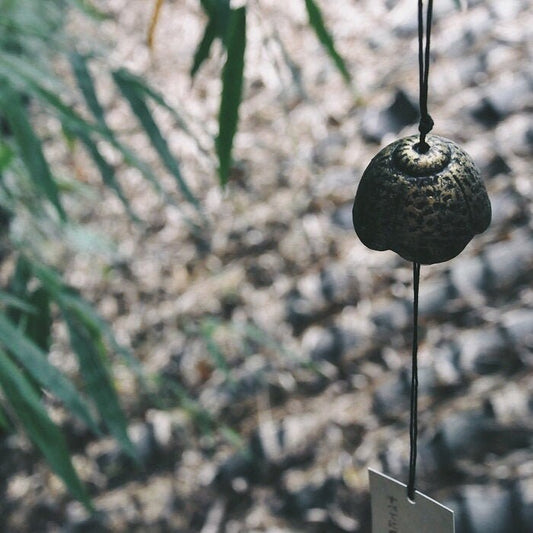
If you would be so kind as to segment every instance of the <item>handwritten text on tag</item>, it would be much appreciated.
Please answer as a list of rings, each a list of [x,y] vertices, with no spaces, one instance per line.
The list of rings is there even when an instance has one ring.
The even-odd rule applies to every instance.
[[[414,503],[407,499],[407,486],[385,475],[369,469],[372,518],[372,533],[454,533],[454,512],[416,490]]]

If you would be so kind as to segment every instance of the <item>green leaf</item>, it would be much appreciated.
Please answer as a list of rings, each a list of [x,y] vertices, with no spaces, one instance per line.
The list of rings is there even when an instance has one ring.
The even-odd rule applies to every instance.
[[[51,467],[63,481],[72,495],[80,501],[89,511],[94,511],[86,491],[78,477],[71,462],[69,452],[63,435],[57,426],[52,422],[31,385],[4,351],[0,349],[0,384],[6,397],[30,438],[41,451]]]
[[[30,294],[28,300],[32,307],[37,310],[37,314],[33,313],[27,315],[25,330],[26,335],[44,352],[48,352],[50,346],[51,330],[53,321],[51,311],[49,293],[43,287],[39,287]]]
[[[117,395],[112,383],[110,375],[104,363],[105,349],[99,331],[89,328],[82,322],[62,309],[64,319],[68,327],[71,345],[78,358],[81,372],[89,395],[93,399],[102,418],[111,433],[117,440],[125,452],[138,463],[138,455],[127,433],[127,423],[118,401]]]
[[[56,272],[42,264],[38,263],[32,263],[32,269],[34,274],[53,294],[54,299],[58,302],[64,313],[74,316],[91,330],[101,332],[113,350],[122,356],[127,364],[133,370],[143,386],[147,387],[144,381],[144,375],[142,367],[127,348],[118,343],[109,324],[99,316],[95,309],[74,290],[64,284],[62,280]]]
[[[3,406],[0,403],[0,430],[7,431],[11,430],[11,425],[7,417]]]
[[[27,286],[31,276],[31,272],[29,264],[25,257],[19,254],[14,271],[9,281],[8,288],[11,295],[22,301],[27,302],[28,296]],[[23,311],[16,305],[11,305],[7,311],[8,318],[14,323],[18,323]]]
[[[191,78],[193,78],[203,63],[209,55],[212,43],[213,43],[217,35],[217,25],[214,18],[210,17],[205,27],[203,36],[195,52],[190,73]]]
[[[48,361],[45,354],[4,316],[0,312],[0,342],[22,365],[28,372],[30,376],[44,388],[64,402],[66,408],[91,428],[95,433],[99,433],[96,423],[73,385],[52,365]]]
[[[343,59],[336,50],[333,38],[326,27],[320,10],[314,0],[305,0],[305,2],[310,24],[314,30],[319,40],[343,77],[346,83],[349,85],[351,81],[351,77]]]
[[[27,295],[27,285],[31,277],[31,265],[24,255],[19,255],[14,271],[9,282],[9,288],[10,292],[20,297]]]
[[[112,131],[108,128],[85,120],[69,106],[64,103],[57,95],[59,88],[54,92],[48,89],[42,85],[41,80],[47,80],[46,74],[34,69],[28,68],[16,58],[10,58],[0,55],[0,73],[13,78],[18,84],[22,84],[27,90],[38,98],[45,105],[52,108],[53,112],[61,121],[66,132],[85,132],[88,136],[92,133],[99,135],[114,146],[123,156],[126,163],[139,169],[142,174],[152,185],[159,194],[163,195],[164,191],[157,177],[148,164],[138,157],[133,151],[116,139]]]
[[[13,152],[10,147],[6,144],[0,142],[0,175],[4,170],[8,168],[10,164],[13,159]]]
[[[14,309],[18,311],[22,311],[26,313],[35,314],[37,313],[37,309],[24,299],[4,291],[0,291],[0,302],[7,307]]]
[[[0,54],[0,75],[4,76],[10,86],[17,89],[22,85],[30,86],[30,84],[37,86],[45,82],[51,91],[59,92],[65,88],[53,75],[50,69],[42,66],[37,63],[28,61],[28,58],[22,55],[17,52],[11,53],[6,50],[2,50],[2,54]],[[30,90],[29,93],[34,92]]]
[[[116,139],[112,131],[107,125],[105,117],[105,113],[98,99],[92,78],[89,71],[86,58],[77,52],[70,55],[70,61],[79,87],[84,97],[86,104],[102,129],[106,134],[107,139],[117,148],[120,144]],[[82,141],[94,162],[98,168],[105,184],[114,191],[124,206],[130,217],[136,222],[140,222],[139,218],[133,211],[115,175],[114,169],[105,159],[101,154],[86,128],[84,129],[79,128],[74,130],[74,134]],[[125,155],[126,150],[119,150]]]
[[[200,152],[210,158],[209,151],[205,148],[204,148],[199,140],[190,130],[185,119],[177,112],[175,108],[168,104],[162,95],[146,83],[143,79],[124,69],[120,74],[127,78],[129,83],[133,86],[141,93],[151,98],[156,103],[170,113],[175,120],[178,127],[184,131],[195,143]]]
[[[98,99],[92,78],[88,69],[86,58],[79,53],[75,52],[75,53],[70,54],[70,62],[79,88],[91,112],[103,128],[109,129],[106,123],[104,111]]]
[[[52,175],[48,164],[43,153],[40,140],[34,132],[21,99],[13,90],[7,89],[3,93],[1,103],[2,110],[12,130],[20,152],[21,158],[27,169],[31,178],[38,189],[40,189],[55,208],[62,221],[66,220],[66,214],[61,204],[57,185]]]
[[[129,202],[124,193],[120,184],[116,178],[114,169],[101,154],[96,144],[88,134],[84,131],[79,130],[74,132],[85,146],[91,158],[96,165],[101,175],[105,185],[114,191],[117,196],[124,206],[132,220],[136,222],[140,222],[140,218],[135,213],[132,209]]]
[[[237,129],[239,107],[242,96],[244,65],[244,58],[246,43],[246,8],[244,6],[231,12],[227,38],[227,57],[222,74],[222,94],[218,119],[219,123],[219,132],[215,142],[216,150],[219,161],[219,177],[221,185],[225,186],[229,178],[232,158],[233,139]]]
[[[127,100],[133,112],[139,121],[157,153],[168,170],[174,177],[185,198],[198,209],[200,208],[198,201],[191,192],[182,175],[177,161],[171,153],[167,143],[155,121],[146,103],[142,93],[132,81],[125,69],[121,69],[112,73],[116,83],[123,95]]]

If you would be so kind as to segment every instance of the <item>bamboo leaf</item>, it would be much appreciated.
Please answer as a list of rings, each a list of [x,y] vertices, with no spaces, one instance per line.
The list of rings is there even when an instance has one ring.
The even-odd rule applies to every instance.
[[[1,102],[2,110],[10,126],[16,140],[21,156],[21,158],[37,188],[43,192],[43,193],[55,208],[58,214],[63,221],[67,218],[59,197],[58,188],[43,153],[40,140],[34,132],[21,99],[13,90],[8,89],[3,93],[3,97]]]
[[[227,57],[222,74],[222,94],[219,113],[219,132],[215,142],[217,155],[219,160],[219,177],[221,185],[225,186],[229,178],[232,156],[233,139],[237,129],[238,115],[242,94],[245,49],[246,45],[246,9],[244,6],[235,10],[232,10],[228,30],[227,43]]]
[[[115,352],[119,353],[141,381],[144,387],[144,375],[142,367],[127,348],[119,344],[116,340],[112,330],[108,323],[100,317],[93,307],[74,290],[64,284],[56,272],[49,268],[39,263],[32,263],[32,269],[34,274],[52,293],[55,300],[57,301],[64,313],[75,317],[84,324],[89,330],[100,331]]]
[[[22,365],[28,372],[30,376],[44,388],[64,402],[65,406],[76,416],[90,427],[95,433],[99,433],[96,423],[73,385],[52,365],[48,361],[45,354],[7,319],[4,315],[0,313],[0,342]]]
[[[206,157],[211,158],[208,150],[204,148],[199,140],[190,130],[185,119],[177,111],[174,107],[167,103],[163,96],[146,83],[145,83],[143,79],[124,69],[120,72],[136,90],[152,99],[157,104],[170,113],[175,120],[178,127],[184,131],[195,143],[199,151],[203,153]]]
[[[75,52],[75,53],[70,54],[70,62],[79,88],[89,109],[102,128],[109,129],[106,123],[104,111],[98,99],[92,78],[88,68],[86,58],[79,53]]]
[[[138,455],[127,433],[127,423],[120,405],[108,371],[103,360],[105,353],[105,349],[98,331],[93,331],[80,321],[62,310],[64,319],[68,327],[71,345],[78,358],[81,372],[89,395],[93,399],[102,418],[111,433],[117,440],[125,452],[138,463]]]
[[[53,321],[51,311],[49,293],[43,287],[39,287],[30,294],[28,300],[32,307],[37,309],[37,313],[32,313],[26,316],[26,320],[25,333],[35,344],[39,348],[44,352],[48,352],[50,345],[51,330]]]
[[[78,477],[71,462],[69,452],[63,435],[58,428],[50,419],[33,388],[16,366],[9,358],[5,352],[0,349],[0,383],[5,395],[30,438],[41,451],[51,467],[63,481],[72,495],[80,501],[89,511],[94,511],[86,491]]]
[[[28,68],[19,64],[20,62],[11,58],[7,61],[5,56],[0,55],[0,73],[15,79],[18,84],[22,84],[44,104],[52,108],[60,119],[66,131],[73,132],[83,131],[87,134],[93,133],[99,135],[114,146],[123,156],[126,163],[139,169],[142,174],[152,185],[159,194],[163,195],[164,191],[157,177],[148,164],[141,159],[130,149],[119,141],[110,129],[99,124],[95,124],[85,120],[69,106],[64,103],[55,93],[42,85],[41,80],[46,79],[46,75]]]
[[[211,21],[215,24],[216,34],[225,44],[228,27],[232,11],[230,5],[230,0],[200,0],[203,8]]]
[[[10,147],[6,144],[0,142],[0,178],[3,171],[8,168],[13,158],[13,152]]]
[[[79,131],[73,133],[77,135],[85,146],[91,158],[96,165],[101,175],[105,185],[114,191],[117,196],[124,206],[129,216],[136,222],[140,222],[140,219],[131,208],[130,203],[124,193],[115,175],[114,169],[101,154],[96,144],[86,132],[77,130]]]
[[[123,95],[127,100],[133,112],[139,121],[157,153],[165,166],[174,177],[182,193],[186,199],[198,209],[200,207],[198,201],[191,192],[182,175],[177,161],[171,153],[167,143],[155,121],[146,103],[142,93],[138,89],[135,83],[132,83],[127,71],[121,69],[113,73],[113,77],[116,83]]]
[[[50,71],[38,64],[29,61],[23,56],[3,50],[0,56],[0,74],[4,76],[10,86],[18,88],[21,84],[26,86],[33,85],[40,85],[40,83],[46,83],[50,89],[58,92],[65,88],[56,78],[52,76]]]
[[[213,17],[210,17],[205,27],[203,36],[195,52],[190,73],[191,79],[195,76],[201,66],[208,56],[212,45],[217,35],[217,24]]]
[[[0,302],[7,307],[21,311],[31,314],[37,314],[37,308],[32,305],[24,299],[4,291],[0,291]]]
[[[335,47],[334,41],[324,22],[320,9],[314,0],[305,0],[306,7],[310,24],[314,30],[319,40],[322,44],[330,57],[333,61],[347,84],[349,85],[351,81],[351,77],[343,59],[337,51]]]
[[[25,302],[28,300],[28,293],[27,286],[31,276],[31,272],[29,264],[25,257],[19,254],[14,271],[9,281],[8,290],[9,288],[9,294]],[[13,323],[17,324],[22,314],[21,309],[16,305],[8,307],[7,316]]]
[[[8,419],[3,406],[0,403],[0,430],[7,431],[11,430],[11,425]]]

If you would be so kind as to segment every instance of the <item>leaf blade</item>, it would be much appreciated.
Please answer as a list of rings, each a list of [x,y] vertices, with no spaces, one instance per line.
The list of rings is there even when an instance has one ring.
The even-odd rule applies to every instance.
[[[125,452],[138,463],[138,455],[127,433],[127,421],[119,404],[118,398],[112,383],[110,374],[103,362],[103,355],[105,350],[98,332],[92,331],[81,321],[62,310],[69,333],[71,345],[77,356],[80,366],[80,371],[83,377],[88,393],[93,400],[103,420],[110,432],[117,440]]]
[[[54,207],[63,222],[67,217],[60,200],[58,187],[53,177],[49,166],[42,150],[41,142],[33,129],[26,111],[19,95],[10,88],[6,88],[1,102],[4,114],[10,126],[16,140],[22,160],[28,171],[30,177],[36,186]]]
[[[326,26],[321,12],[318,6],[314,0],[305,0],[306,8],[310,24],[314,30],[317,37],[334,63],[344,80],[346,84],[350,85],[351,81],[351,76],[342,57],[337,51],[332,37]]]
[[[217,36],[217,27],[213,17],[210,17],[205,27],[203,36],[194,54],[192,68],[191,66],[190,74],[191,78],[194,78],[204,61],[208,58],[212,44]]]
[[[59,429],[50,419],[33,388],[4,351],[0,348],[0,384],[6,396],[30,438],[41,451],[51,467],[63,481],[72,495],[76,498],[90,511],[94,511],[85,488],[81,482],[71,462],[69,452],[63,435]]]
[[[105,113],[98,99],[92,78],[87,65],[87,58],[77,52],[73,52],[69,57],[70,63],[79,88],[89,109],[98,122],[103,128],[108,129],[105,118]]]
[[[231,11],[227,40],[227,57],[222,74],[222,81],[223,87],[218,119],[219,125],[219,132],[215,142],[216,151],[219,161],[219,175],[220,183],[224,187],[228,181],[232,158],[233,140],[237,129],[239,108],[241,104],[244,69],[244,60],[246,44],[246,6]]]
[[[178,162],[171,153],[168,145],[150,111],[142,94],[130,80],[127,73],[123,68],[113,72],[113,77],[119,89],[128,102],[134,114],[140,123],[161,160],[167,169],[174,177],[185,199],[199,210],[200,206],[198,201],[189,188],[182,175]]]
[[[131,219],[136,222],[140,222],[140,219],[133,210],[122,188],[115,175],[114,169],[102,155],[97,145],[93,140],[90,135],[83,131],[78,131],[73,132],[81,141],[98,169],[105,185],[111,189],[120,200]]]
[[[5,348],[9,349],[12,354],[37,382],[64,402],[65,406],[98,435],[99,431],[95,422],[78,393],[70,382],[52,365],[48,362],[44,353],[9,321],[4,315],[0,312],[0,342]]]

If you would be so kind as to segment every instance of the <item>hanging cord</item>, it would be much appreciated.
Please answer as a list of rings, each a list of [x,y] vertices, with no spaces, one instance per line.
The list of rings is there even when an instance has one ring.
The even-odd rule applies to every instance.
[[[426,27],[425,50],[424,46],[423,0],[418,0],[418,30],[419,52],[419,96],[420,118],[419,126],[420,140],[418,147],[419,152],[424,153],[428,151],[429,147],[425,140],[427,134],[432,130],[434,123],[428,112],[428,87],[430,60],[430,45],[433,5],[433,0],[428,0],[428,5],[426,19]]]
[[[413,328],[412,351],[412,368],[411,385],[410,408],[410,450],[409,477],[407,489],[407,495],[410,500],[414,502],[415,496],[415,481],[417,452],[418,416],[418,320],[418,299],[419,291],[420,263],[413,262]]]

